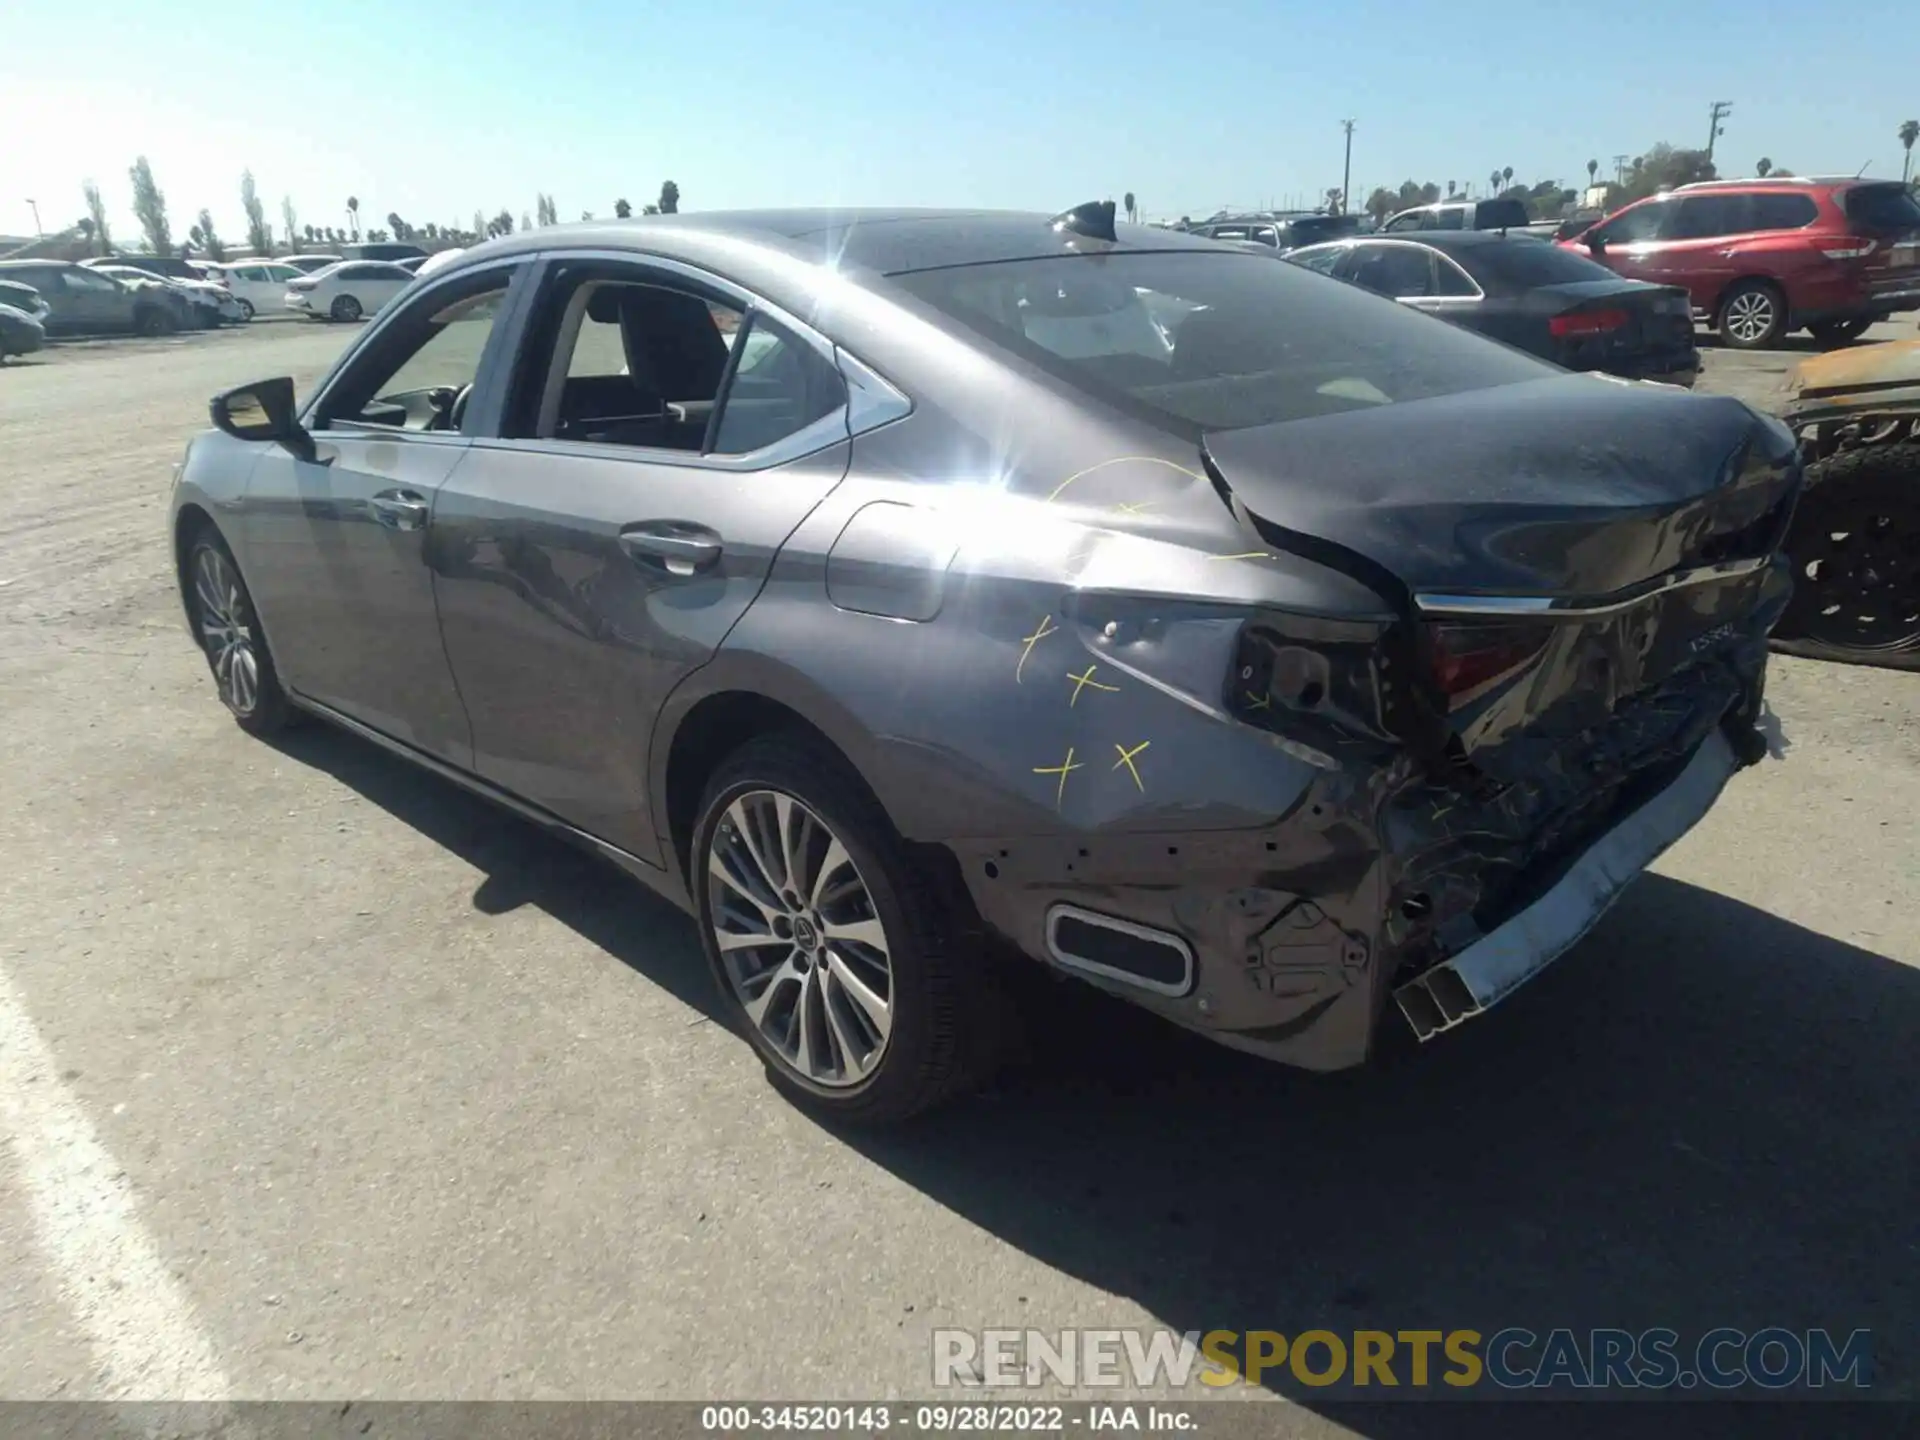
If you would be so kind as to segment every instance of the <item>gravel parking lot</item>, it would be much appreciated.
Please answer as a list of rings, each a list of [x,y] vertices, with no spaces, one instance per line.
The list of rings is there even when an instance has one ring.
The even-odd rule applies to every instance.
[[[1920,1035],[1920,677],[1777,660],[1771,689],[1788,750],[1750,773],[1573,954],[1495,1014],[1383,1072],[1314,1079],[1226,1054],[1075,990],[1038,1000],[1041,1053],[988,1094],[890,1139],[833,1135],[776,1099],[746,1048],[716,1023],[692,927],[613,871],[348,737],[314,726],[268,747],[229,722],[179,621],[163,528],[169,471],[220,387],[285,372],[309,387],[353,332],[327,326],[269,325],[212,334],[62,348],[0,370],[0,693],[8,822],[0,836],[0,1363],[0,1396],[863,1398],[928,1394],[934,1326],[1260,1328],[1820,1327],[1873,1330],[1877,1389],[1920,1399],[1920,1176],[1913,1127]],[[1773,404],[1794,356],[1711,352],[1707,385]],[[1401,1433],[1413,1424],[1309,1407],[1287,1412],[1296,1433]]]

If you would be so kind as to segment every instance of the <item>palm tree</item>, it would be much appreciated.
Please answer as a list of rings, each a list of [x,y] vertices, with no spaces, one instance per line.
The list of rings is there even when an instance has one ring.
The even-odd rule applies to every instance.
[[[347,200],[346,207],[350,217],[350,225],[353,235],[358,236],[358,222],[357,218],[359,207],[359,201],[357,197],[350,196]]]
[[[1769,157],[1763,157],[1756,163],[1756,173],[1758,177],[1763,178],[1767,177],[1773,168],[1773,163]]]
[[[1502,174],[1503,185],[1510,187],[1515,171],[1511,165],[1504,167]]]
[[[1897,133],[1905,152],[1903,167],[1903,183],[1909,179],[1911,174],[1911,154],[1917,140],[1920,140],[1920,121],[1909,119],[1901,123]]]
[[[1597,173],[1599,162],[1595,159],[1590,159],[1586,164],[1590,188],[1597,180]]]
[[[1501,170],[1497,168],[1490,174],[1490,193],[1497,195],[1501,187]]]
[[[1136,198],[1133,192],[1128,191],[1124,197],[1124,209],[1130,223],[1134,221],[1137,215]]]

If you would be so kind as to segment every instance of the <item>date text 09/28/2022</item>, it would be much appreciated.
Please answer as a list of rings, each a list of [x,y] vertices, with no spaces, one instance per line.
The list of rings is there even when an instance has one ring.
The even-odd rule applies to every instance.
[[[1198,1428],[1190,1409],[1162,1404],[1095,1404],[1071,1411],[1059,1404],[962,1403],[952,1404],[847,1405],[807,1404],[705,1406],[701,1413],[701,1429],[714,1432],[796,1431],[876,1433],[893,1430],[927,1433],[1057,1433],[1072,1428],[1094,1431],[1190,1432]]]

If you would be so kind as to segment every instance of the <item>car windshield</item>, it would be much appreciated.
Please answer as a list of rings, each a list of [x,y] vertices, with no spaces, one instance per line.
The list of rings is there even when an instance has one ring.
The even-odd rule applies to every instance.
[[[1920,229],[1920,205],[1904,187],[1896,184],[1859,185],[1846,192],[1844,206],[1849,220],[1859,226],[1877,231],[1900,232]]]
[[[1465,331],[1307,270],[1241,252],[1128,254],[1034,259],[907,273],[892,278],[924,302],[1078,390],[1186,437],[1512,384],[1558,373],[1554,368]]]
[[[1613,271],[1585,257],[1541,241],[1516,238],[1507,243],[1477,246],[1460,250],[1452,256],[1479,280],[1491,279],[1509,286],[1530,287],[1618,279]]]

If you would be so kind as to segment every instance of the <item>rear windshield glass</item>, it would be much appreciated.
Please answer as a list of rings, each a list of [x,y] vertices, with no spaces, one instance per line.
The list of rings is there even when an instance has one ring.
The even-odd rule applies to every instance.
[[[1554,368],[1447,323],[1306,269],[1248,254],[1179,252],[1043,258],[898,274],[893,280],[933,307],[1069,385],[1186,437],[1518,383],[1560,373]]]
[[[1514,238],[1506,243],[1461,248],[1454,256],[1475,278],[1526,287],[1616,279],[1614,272],[1596,262],[1543,241]]]
[[[1862,227],[1886,231],[1920,230],[1920,206],[1904,187],[1893,184],[1857,186],[1846,192],[1844,203],[1849,220]]]

